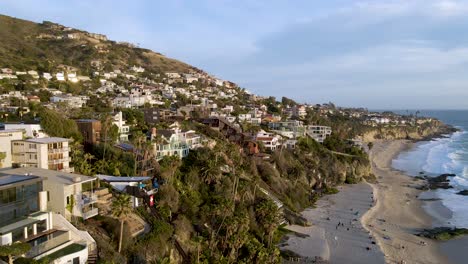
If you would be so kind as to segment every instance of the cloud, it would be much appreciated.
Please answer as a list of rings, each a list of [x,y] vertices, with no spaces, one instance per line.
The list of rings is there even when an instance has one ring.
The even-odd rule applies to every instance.
[[[355,105],[403,107],[408,104],[428,108],[435,105],[451,107],[468,108],[468,102],[460,100],[460,96],[468,97],[468,77],[464,77],[468,69],[468,34],[464,34],[468,26],[468,6],[465,2],[455,1],[393,1],[387,2],[367,1],[354,3],[299,23],[291,24],[279,31],[259,39],[254,43],[258,51],[241,60],[241,64],[246,65],[232,74],[241,84],[254,91],[265,94],[272,93],[277,96],[286,94],[299,100],[320,102],[332,100],[345,105]],[[433,102],[436,98],[445,99],[445,102]],[[399,98],[398,93],[406,94],[405,98]],[[398,98],[393,104],[388,100]]]

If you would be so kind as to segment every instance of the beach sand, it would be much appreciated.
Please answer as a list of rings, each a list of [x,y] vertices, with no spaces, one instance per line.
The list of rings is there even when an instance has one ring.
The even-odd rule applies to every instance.
[[[313,225],[309,227],[305,227],[293,225],[287,228],[291,230],[308,236],[307,237],[299,236],[293,234],[288,236],[287,241],[279,247],[284,250],[289,250],[303,257],[307,257],[313,259],[318,256],[331,263],[384,263],[384,256],[377,245],[372,243],[373,239],[369,237],[368,231],[363,228],[359,220],[364,213],[372,206],[372,189],[370,185],[366,183],[361,183],[354,185],[339,186],[339,194],[326,196],[318,201],[315,208],[310,208],[301,213]],[[343,223],[343,225],[338,226],[338,223]],[[369,250],[365,249],[369,246]]]
[[[391,161],[399,152],[410,147],[411,143],[407,141],[400,140],[396,141],[377,142],[372,149],[370,154],[372,162],[373,171],[377,178],[378,183],[371,185],[374,191],[376,203],[362,218],[362,222],[365,228],[376,238],[381,249],[385,255],[385,259],[387,263],[423,263],[449,263],[449,261],[442,253],[439,247],[439,243],[435,241],[413,235],[423,228],[431,228],[433,222],[431,217],[423,210],[423,202],[417,199],[422,192],[414,187],[425,183],[421,180],[417,180],[391,168]]]

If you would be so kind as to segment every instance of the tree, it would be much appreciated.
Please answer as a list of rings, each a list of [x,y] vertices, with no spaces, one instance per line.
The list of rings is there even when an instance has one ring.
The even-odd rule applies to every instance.
[[[256,207],[256,212],[257,220],[264,231],[267,238],[267,246],[271,246],[274,231],[275,231],[279,223],[279,215],[278,208],[275,203],[270,200],[265,199],[260,202]]]
[[[0,152],[0,168],[3,168],[3,164],[4,160],[6,157],[6,152]]]
[[[133,146],[134,164],[134,174],[136,177],[138,170],[138,157],[140,157],[144,159],[149,148],[147,143],[146,142],[146,135],[144,134],[140,131],[136,131],[133,135],[132,139],[131,141]]]
[[[0,256],[7,256],[8,258],[8,262],[9,264],[13,264],[13,258],[16,256],[20,256],[24,254],[30,250],[32,246],[26,243],[14,243],[10,245],[0,246]]]
[[[120,194],[114,198],[111,205],[112,215],[120,220],[120,234],[118,247],[118,251],[120,254],[122,244],[124,223],[126,216],[130,214],[132,209],[131,210],[130,201],[130,196],[126,194]]]

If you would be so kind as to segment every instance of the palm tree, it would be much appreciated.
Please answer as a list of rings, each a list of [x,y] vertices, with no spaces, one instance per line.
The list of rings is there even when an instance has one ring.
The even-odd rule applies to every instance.
[[[144,134],[140,131],[136,131],[133,135],[132,142],[133,147],[134,163],[134,174],[136,177],[138,170],[138,157],[140,156],[144,157],[148,148],[146,142],[146,135]]]
[[[130,196],[126,194],[121,194],[117,196],[116,196],[112,202],[111,208],[112,212],[112,215],[120,220],[120,235],[118,248],[118,252],[120,253],[122,244],[123,233],[123,229],[125,218],[126,216],[130,214],[132,210],[130,204]]]

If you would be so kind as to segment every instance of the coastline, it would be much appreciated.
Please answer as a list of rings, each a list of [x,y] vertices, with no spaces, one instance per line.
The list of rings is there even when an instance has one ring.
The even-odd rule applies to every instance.
[[[302,216],[306,218],[312,225],[306,227],[295,225],[290,225],[285,227],[294,233],[287,235],[284,242],[279,245],[281,250],[292,252],[300,257],[301,259],[288,262],[287,259],[284,263],[312,263],[318,256],[322,262],[317,263],[348,263],[365,264],[384,263],[384,256],[373,238],[369,233],[362,225],[360,219],[365,212],[371,208],[373,204],[372,200],[373,194],[372,188],[367,182],[363,182],[356,184],[338,186],[339,192],[336,194],[326,196],[317,201],[315,208],[309,208],[302,212]]]
[[[374,191],[376,202],[374,206],[365,214],[361,220],[364,226],[376,239],[378,244],[385,255],[385,259],[387,263],[429,263],[449,263],[448,258],[442,253],[439,242],[413,235],[422,228],[431,228],[433,225],[433,219],[424,209],[425,203],[417,198],[423,191],[414,188],[423,185],[425,181],[408,176],[391,168],[391,162],[396,155],[412,146],[412,142],[405,140],[395,140],[391,141],[385,141],[375,142],[370,154],[372,169],[377,178],[377,183],[371,185]]]
[[[279,245],[281,250],[289,251],[301,257],[302,263],[311,263],[317,256],[326,263],[460,263],[464,263],[468,254],[468,236],[446,241],[437,241],[414,235],[422,229],[429,229],[436,226],[446,226],[451,215],[451,211],[443,205],[441,201],[433,199],[433,193],[417,189],[417,187],[425,185],[427,181],[408,176],[404,172],[393,169],[391,165],[392,160],[401,152],[413,147],[415,143],[409,140],[376,141],[369,154],[372,170],[378,180],[374,183],[362,182],[358,184],[338,186],[339,193],[321,198],[317,203],[315,208],[309,208],[301,213],[312,225],[307,227],[292,225],[285,227],[295,233],[288,235],[284,242]],[[349,226],[336,228],[336,223],[347,223]],[[359,210],[359,216],[354,215]]]

